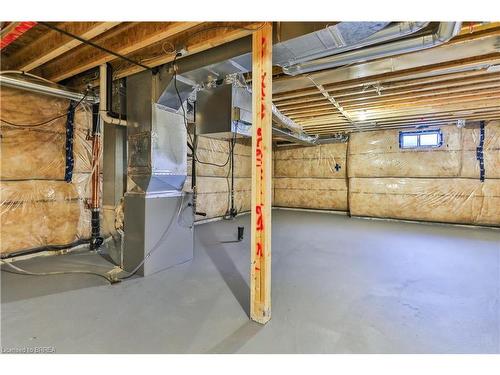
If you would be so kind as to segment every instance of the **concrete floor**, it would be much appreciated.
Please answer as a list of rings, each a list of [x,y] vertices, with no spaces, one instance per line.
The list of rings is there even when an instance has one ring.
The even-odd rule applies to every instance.
[[[82,275],[40,277],[16,275],[2,272],[1,339],[3,348],[53,346],[58,353],[444,353],[500,353],[500,234],[499,230],[359,219],[329,214],[275,210],[273,214],[273,311],[273,319],[264,327],[248,320],[249,300],[248,280],[249,268],[249,216],[242,216],[233,221],[204,224],[196,228],[195,260],[145,278],[136,278],[110,286],[103,279]],[[111,265],[97,254],[86,253],[28,260],[18,264],[35,271],[79,267],[107,271]],[[237,225],[245,225],[246,235],[242,243],[229,242],[235,238]]]

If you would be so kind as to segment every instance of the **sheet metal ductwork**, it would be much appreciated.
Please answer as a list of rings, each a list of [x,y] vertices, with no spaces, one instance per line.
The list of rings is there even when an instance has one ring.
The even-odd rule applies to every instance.
[[[193,257],[193,223],[194,219],[192,195],[182,191],[187,175],[187,131],[183,116],[174,112],[158,102],[165,89],[168,78],[159,74],[154,75],[148,70],[127,78],[127,99],[128,175],[134,186],[125,193],[125,244],[123,258],[123,265],[125,270],[143,275],[147,275],[189,260]]]
[[[128,175],[136,185],[131,191],[150,195],[176,192],[181,190],[187,175],[187,131],[182,114],[173,113],[170,109],[157,102],[156,94],[159,90],[161,84],[158,76],[153,76],[149,70],[129,77],[127,81],[128,146],[129,161],[128,166]]]
[[[224,84],[216,87],[204,89],[197,92],[196,105],[196,128],[198,134],[218,138],[230,138],[234,135],[240,137],[251,137],[252,107],[252,95],[245,87],[241,87],[234,84]]]
[[[407,48],[426,48],[448,41],[460,28],[460,23],[440,23],[436,32],[416,37],[410,37],[416,33],[422,33],[429,28],[430,22],[341,22],[307,34],[276,43],[273,47],[273,65],[282,66],[285,73],[293,75],[325,68],[327,63],[334,66],[339,66],[367,59],[392,55]],[[237,77],[244,73],[251,71],[251,54],[247,53],[218,63],[206,66],[177,75],[177,91],[172,81],[159,98],[158,103],[178,112],[180,107],[179,96],[183,102],[189,98],[197,97],[197,123],[199,134],[229,138],[231,133],[235,132],[241,135],[250,135],[249,122],[235,117],[235,110],[239,111],[244,107],[233,102],[238,96],[239,89],[218,87],[224,84],[237,85],[238,79],[228,82],[227,77]],[[276,128],[273,134],[279,138],[298,143],[311,145],[330,141],[306,134],[298,124],[282,114],[273,105],[273,122]],[[221,113],[214,114],[213,107],[218,107]],[[342,137],[333,137],[331,141],[338,142]],[[217,116],[219,121],[214,121]]]
[[[414,52],[425,49],[438,46],[448,41],[459,33],[461,28],[461,22],[445,22],[439,23],[437,29],[425,34],[409,38],[404,38],[407,36],[423,29],[429,23],[412,23],[404,22],[380,31],[355,44],[345,46],[335,49],[331,49],[325,48],[324,52],[310,55],[314,59],[297,59],[291,64],[281,64],[285,73],[294,76],[300,74],[310,73],[315,71],[334,68],[353,63],[363,62],[386,57],[407,53]]]
[[[234,83],[232,84],[226,84],[213,88],[208,88],[198,92],[196,102],[197,106],[196,123],[198,134],[218,138],[247,137],[251,137],[252,113],[252,94],[246,87],[242,87]],[[306,145],[314,145],[319,137],[307,135],[303,130],[302,127],[283,114],[273,104],[272,109],[273,135],[285,140]]]

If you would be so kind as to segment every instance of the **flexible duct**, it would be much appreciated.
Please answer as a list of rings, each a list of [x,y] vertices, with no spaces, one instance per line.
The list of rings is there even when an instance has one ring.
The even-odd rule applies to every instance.
[[[286,74],[294,76],[300,74],[308,73],[337,67],[353,63],[357,63],[421,50],[438,46],[448,41],[459,33],[461,28],[461,22],[440,22],[437,32],[431,34],[397,41],[376,46],[357,50],[311,61],[284,67],[283,70]]]

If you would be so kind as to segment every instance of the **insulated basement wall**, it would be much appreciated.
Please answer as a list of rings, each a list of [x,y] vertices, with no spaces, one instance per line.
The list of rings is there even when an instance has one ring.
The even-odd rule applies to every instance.
[[[224,216],[230,207],[230,198],[231,176],[230,172],[231,164],[230,160],[223,168],[214,165],[202,164],[206,162],[222,165],[227,162],[230,149],[230,141],[200,136],[198,138],[197,158],[200,162],[196,163],[197,211],[206,213],[206,216],[197,215],[195,219],[200,220]],[[251,190],[251,139],[238,139],[234,147],[234,204],[238,213],[250,210]],[[191,158],[188,158],[188,176],[185,187],[188,192],[191,188]]]
[[[440,148],[420,149],[399,149],[399,130],[371,131],[367,132],[351,133],[349,141],[348,170],[348,178],[359,177],[432,177],[445,178],[456,177],[479,178],[479,164],[476,158],[476,148],[479,143],[479,127],[459,128],[453,125],[439,127],[443,135],[443,144]],[[500,121],[491,121],[486,124],[484,146],[485,178],[500,178]]]
[[[500,121],[490,121],[485,128],[484,152],[485,168],[485,182],[479,181],[479,163],[476,159],[476,148],[479,143],[479,127],[474,125],[461,129],[454,126],[442,126],[444,145],[435,149],[399,150],[399,130],[392,130],[355,133],[350,136],[348,159],[349,193],[349,207],[352,215],[470,224],[500,225]]]
[[[347,198],[346,157],[347,143],[336,143],[317,146],[303,147],[278,147],[274,149],[274,199],[273,206],[282,207],[305,208],[345,211],[348,211]]]
[[[469,224],[500,225],[500,184],[498,179],[489,179],[483,182],[478,179],[456,178],[445,179],[441,178],[351,178],[349,186],[350,207],[351,215],[429,221]]]
[[[0,173],[1,183],[0,192],[1,210],[0,251],[2,255],[40,248],[51,245],[67,245],[90,237],[90,212],[86,207],[85,201],[91,197],[90,184],[92,147],[90,142],[86,137],[92,126],[92,115],[88,106],[80,105],[75,113],[74,130],[74,170],[72,183],[64,182],[66,151],[66,116],[40,126],[32,127],[24,126],[28,124],[36,124],[61,114],[66,114],[70,101],[2,86],[0,91],[1,111],[1,119],[22,126],[16,127],[1,122],[1,169]]]

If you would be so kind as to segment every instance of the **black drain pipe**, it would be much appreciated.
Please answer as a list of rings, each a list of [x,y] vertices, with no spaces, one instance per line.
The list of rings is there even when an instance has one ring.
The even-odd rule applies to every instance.
[[[112,110],[113,98],[113,92],[112,88],[113,82],[113,68],[110,63],[106,63],[106,109],[107,115],[111,117],[116,119],[120,119],[126,121],[127,119],[127,114],[117,113]],[[120,110],[122,113],[125,108],[126,110],[126,106],[127,105],[123,106],[123,96],[119,92]]]

